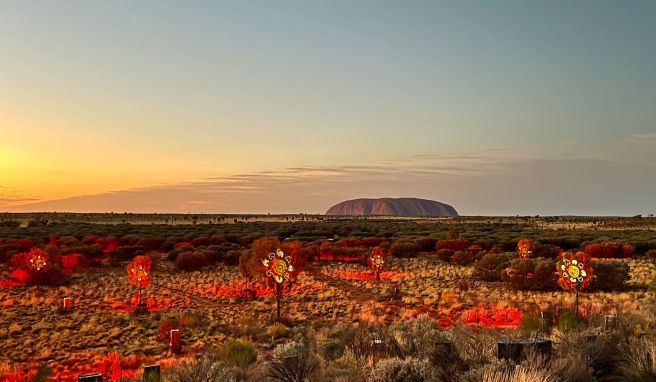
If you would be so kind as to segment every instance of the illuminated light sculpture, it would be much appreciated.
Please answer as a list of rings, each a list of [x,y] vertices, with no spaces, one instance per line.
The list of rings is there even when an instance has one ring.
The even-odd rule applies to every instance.
[[[130,283],[139,287],[139,297],[136,312],[148,312],[147,304],[142,302],[142,288],[147,288],[150,282],[151,262],[149,256],[137,256],[127,265],[127,271]]]
[[[380,280],[380,274],[385,264],[385,254],[383,250],[379,247],[374,247],[369,257],[369,263],[373,272],[375,273],[376,280]]]
[[[566,252],[562,254],[557,264],[557,271],[559,275],[558,283],[563,290],[575,292],[575,313],[578,318],[579,314],[579,291],[584,290],[590,283],[592,279],[592,275],[593,271],[590,265],[590,256],[584,252],[579,251],[575,253],[571,252]]]
[[[64,298],[63,299],[63,306],[64,310],[66,310],[71,309],[72,305],[71,299],[70,297],[66,297]]]
[[[520,258],[525,259],[526,259],[532,256],[534,248],[534,245],[532,241],[528,239],[522,239],[518,241],[517,247],[517,251],[519,255]]]
[[[265,268],[266,276],[272,278],[275,282],[277,305],[277,319],[280,320],[280,310],[282,290],[282,283],[291,279],[292,274],[294,270],[290,257],[285,255],[283,251],[279,247],[275,253],[270,253],[267,258],[261,260]]]
[[[38,272],[44,272],[47,270],[49,262],[49,255],[42,250],[38,249],[34,249],[28,253],[28,256],[26,264],[31,271]]]

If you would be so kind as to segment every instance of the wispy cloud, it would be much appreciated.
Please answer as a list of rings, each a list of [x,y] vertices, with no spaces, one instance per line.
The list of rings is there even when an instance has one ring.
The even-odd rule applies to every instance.
[[[646,213],[654,201],[651,191],[656,187],[653,150],[638,150],[639,144],[626,138],[621,145],[613,143],[603,147],[577,146],[557,147],[538,152],[530,147],[514,148],[493,148],[461,153],[431,154],[398,157],[376,163],[340,166],[300,166],[202,179],[194,182],[160,185],[50,201],[28,202],[13,198],[13,210],[32,211],[36,210],[99,211],[264,213],[299,212],[322,213],[333,204],[345,199],[361,197],[419,197],[438,200],[451,204],[463,214],[623,214]]]

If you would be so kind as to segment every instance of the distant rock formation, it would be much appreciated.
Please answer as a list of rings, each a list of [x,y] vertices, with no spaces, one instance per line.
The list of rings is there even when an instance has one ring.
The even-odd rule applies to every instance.
[[[328,209],[325,215],[354,216],[369,216],[373,215],[392,216],[418,216],[447,217],[458,216],[457,212],[452,206],[435,201],[415,198],[381,198],[379,199],[357,199],[345,201],[337,204]]]

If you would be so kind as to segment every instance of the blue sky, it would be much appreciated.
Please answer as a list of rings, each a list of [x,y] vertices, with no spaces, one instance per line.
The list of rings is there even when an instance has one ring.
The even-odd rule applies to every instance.
[[[465,214],[631,214],[653,212],[655,179],[656,105],[656,3],[645,1],[494,1],[252,1],[248,2],[90,1],[0,1],[0,209],[21,210],[42,209],[199,212],[321,212],[344,198],[387,196],[417,196],[448,202]]]

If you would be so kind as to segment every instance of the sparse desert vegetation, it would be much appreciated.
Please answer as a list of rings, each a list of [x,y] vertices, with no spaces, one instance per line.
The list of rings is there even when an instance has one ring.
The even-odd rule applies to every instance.
[[[656,374],[656,260],[653,255],[656,245],[651,218],[642,218],[645,226],[634,226],[635,219],[626,219],[624,229],[615,229],[622,219],[613,219],[597,225],[578,217],[569,229],[552,229],[547,218],[359,219],[327,219],[304,216],[281,221],[202,220],[183,225],[78,223],[45,215],[31,218],[42,223],[16,224],[18,217],[9,215],[0,227],[0,381],[72,381],[83,373],[102,372],[107,381],[140,380],[144,365],[159,364],[165,381],[556,381],[652,380]],[[589,256],[589,285],[579,293],[579,312],[575,314],[574,295],[561,289],[557,267],[564,251]],[[276,319],[275,279],[267,276],[262,260],[279,247],[289,259],[289,279],[281,283],[281,320]],[[550,340],[550,353],[528,343],[513,360],[500,359],[498,347],[500,341]],[[134,264],[148,264],[148,283],[135,279]],[[372,266],[371,254],[384,254],[384,265],[377,278]],[[140,285],[148,313],[136,315]],[[531,251],[516,250],[519,239],[529,239]],[[70,298],[70,307],[64,308],[63,298]],[[170,331],[179,331],[179,341]]]

